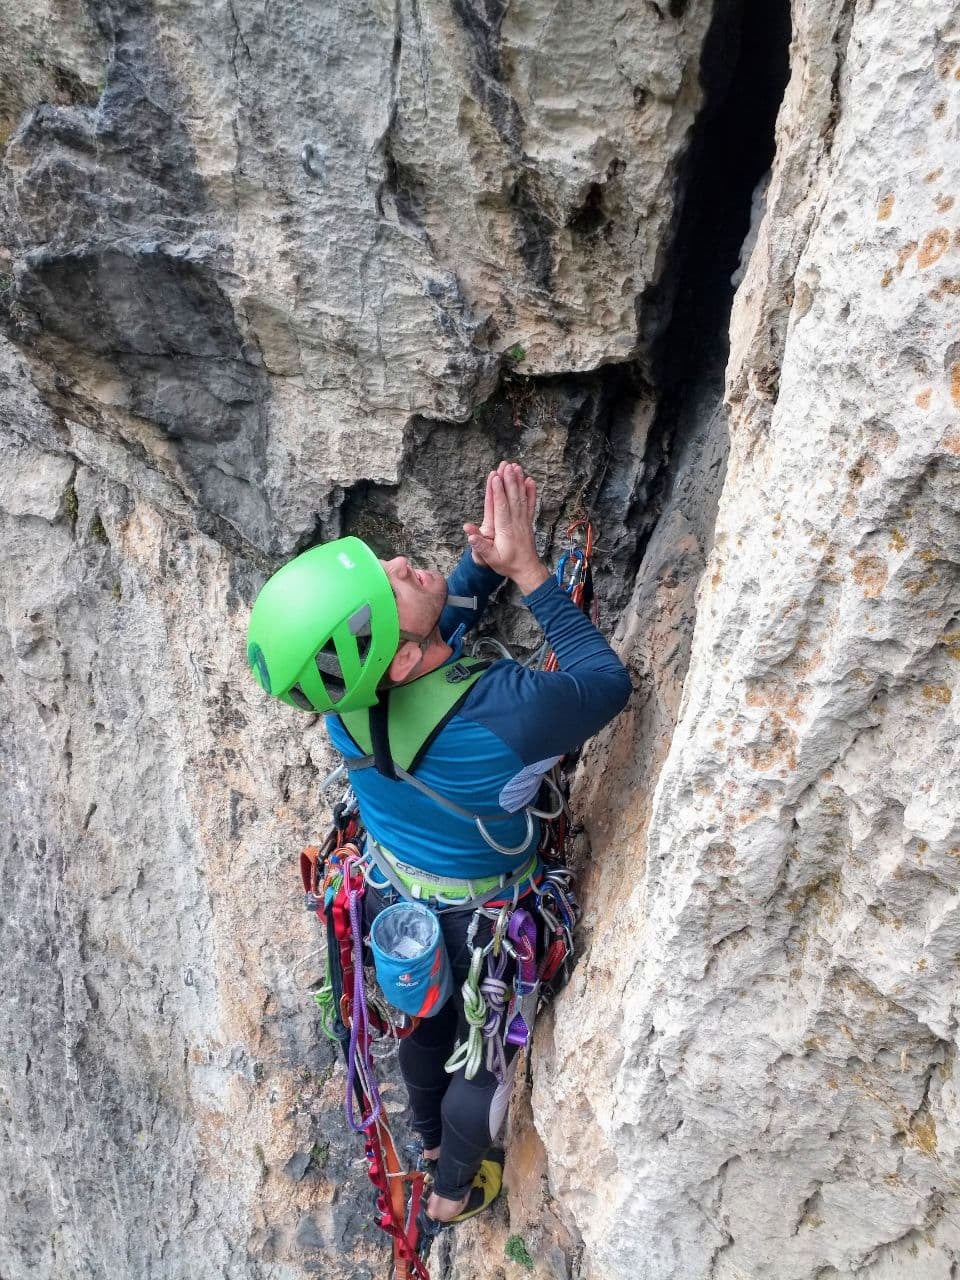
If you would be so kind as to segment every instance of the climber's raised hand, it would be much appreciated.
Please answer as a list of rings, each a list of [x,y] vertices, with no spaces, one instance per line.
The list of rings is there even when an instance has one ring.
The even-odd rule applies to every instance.
[[[482,525],[466,523],[463,527],[475,559],[514,581],[523,594],[529,594],[549,576],[549,571],[541,562],[537,553],[533,525],[536,508],[537,484],[518,464],[503,461],[487,478]]]

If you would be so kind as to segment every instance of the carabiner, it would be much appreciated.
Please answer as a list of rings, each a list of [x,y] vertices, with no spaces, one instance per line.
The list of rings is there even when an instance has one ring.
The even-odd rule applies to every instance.
[[[493,955],[497,957],[505,940],[504,936],[509,923],[510,909],[506,904],[500,908],[495,926],[493,930],[491,942]]]
[[[506,856],[516,856],[526,851],[533,837],[533,816],[528,808],[525,812],[526,820],[526,832],[520,843],[513,847],[504,846],[497,842],[487,830],[482,819],[479,815],[475,817],[475,823],[482,837],[489,846],[496,851]]]
[[[557,581],[561,588],[566,594],[570,594],[575,588],[579,581],[583,571],[584,559],[584,553],[578,548],[573,547],[561,556],[557,569]],[[566,581],[568,564],[571,560],[575,562],[574,567],[570,575],[569,582]]]

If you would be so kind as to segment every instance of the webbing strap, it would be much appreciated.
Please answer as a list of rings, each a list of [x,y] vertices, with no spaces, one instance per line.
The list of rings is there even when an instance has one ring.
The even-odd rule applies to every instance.
[[[372,751],[371,761],[380,773],[391,780],[397,780],[397,773],[389,741],[389,691],[384,694],[379,702],[369,709],[369,728]]]
[[[511,847],[498,844],[484,827],[487,822],[505,822],[518,816],[514,813],[474,813],[445,796],[403,769],[393,760],[393,766],[397,777],[413,786],[430,800],[469,822],[475,822],[487,845],[510,858],[515,858],[519,854],[525,854],[534,835],[534,812],[529,805],[521,811],[526,819],[526,830],[520,844]],[[346,760],[347,773],[351,773],[357,769],[379,768],[373,755],[365,755],[361,760]]]
[[[445,911],[472,911],[498,899],[509,893],[525,881],[532,881],[536,877],[537,867],[532,872],[528,863],[492,889],[462,901],[442,903]],[[400,880],[381,847],[368,833],[364,856],[384,877],[395,891],[406,901],[417,901],[428,905],[437,899],[414,899],[406,885]]]
[[[394,686],[382,693],[380,702],[374,707],[339,713],[341,722],[363,756],[373,752],[372,731],[376,715],[385,715],[384,704],[389,708],[386,730],[391,761],[413,772],[436,736],[454,714],[473,686],[489,666],[489,662],[470,659],[461,659],[442,666],[412,681]]]

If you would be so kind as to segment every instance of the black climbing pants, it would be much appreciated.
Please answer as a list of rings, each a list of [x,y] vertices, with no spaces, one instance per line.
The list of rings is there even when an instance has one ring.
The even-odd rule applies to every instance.
[[[399,1062],[412,1114],[412,1125],[429,1151],[439,1145],[441,1151],[433,1186],[438,1195],[454,1200],[463,1199],[503,1122],[509,1098],[516,1046],[505,1046],[508,1068],[502,1086],[483,1063],[474,1078],[467,1081],[462,1067],[450,1075],[444,1067],[458,1040],[465,1040],[468,1032],[461,991],[470,967],[471,953],[466,936],[474,912],[442,910],[438,915],[452,971],[453,992],[437,1015],[423,1019],[415,1030],[399,1044]],[[399,899],[390,888],[380,890],[368,885],[364,898],[364,930],[366,934],[379,911]],[[492,937],[493,921],[483,918],[476,934],[476,945],[485,945]],[[515,968],[511,959],[503,977],[512,983]]]

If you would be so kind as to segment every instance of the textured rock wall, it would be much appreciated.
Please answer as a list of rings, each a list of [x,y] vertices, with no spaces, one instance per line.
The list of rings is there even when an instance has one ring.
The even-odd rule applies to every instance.
[[[300,914],[292,855],[323,826],[316,784],[329,763],[318,727],[265,704],[242,669],[246,606],[277,556],[347,529],[451,563],[478,479],[494,457],[517,452],[543,479],[545,548],[584,506],[600,517],[606,615],[638,682],[631,709],[585,753],[575,793],[594,851],[582,870],[585,951],[571,985],[538,1029],[532,1092],[514,1107],[507,1202],[437,1250],[434,1274],[464,1280],[521,1274],[503,1255],[507,1233],[522,1234],[540,1280],[805,1280],[952,1277],[960,1254],[954,1172],[958,860],[953,680],[959,632],[956,466],[960,336],[956,331],[960,13],[945,0],[794,0],[791,74],[732,319],[725,407],[706,376],[668,413],[658,347],[677,287],[675,236],[691,128],[701,106],[700,47],[738,22],[737,3],[433,4],[27,3],[0,13],[0,313],[0,711],[0,909],[6,941],[0,1028],[0,1128],[6,1160],[0,1207],[0,1275],[19,1277],[372,1277],[385,1269],[359,1152],[343,1132],[340,1073],[311,1013],[308,988],[319,972],[314,925]],[[500,621],[523,642],[531,636],[509,603]]]
[[[955,782],[958,559],[956,220],[960,15],[954,5],[874,4],[795,4],[791,81],[778,124],[778,151],[755,247],[735,305],[728,379],[731,451],[675,733],[658,737],[639,705],[633,731],[637,756],[665,755],[652,798],[635,795],[620,815],[637,759],[620,730],[592,754],[596,781],[583,792],[610,817],[596,828],[595,856],[604,885],[582,982],[587,1018],[561,1003],[534,1094],[534,1110],[552,1160],[554,1187],[583,1227],[591,1277],[947,1277],[956,1274],[956,1055],[960,812]],[[651,688],[667,703],[676,697],[667,627],[627,618],[622,642],[651,661]],[[670,619],[671,589],[660,581],[658,619]]]
[[[411,547],[449,567],[489,461],[519,452],[544,481],[544,545],[584,506],[603,511],[607,599],[629,593],[638,506],[650,486],[645,448],[656,405],[646,344],[664,318],[653,297],[668,260],[681,159],[702,96],[696,68],[710,7],[520,4],[258,5],[110,2],[53,6],[33,0],[0,13],[0,319],[0,519],[2,534],[0,853],[5,938],[0,1121],[7,1160],[0,1209],[0,1275],[18,1277],[374,1275],[385,1266],[358,1147],[343,1132],[340,1073],[311,1013],[308,986],[319,974],[315,925],[301,915],[292,857],[326,821],[316,784],[329,765],[317,726],[265,705],[243,670],[242,639],[248,603],[274,559],[315,538],[355,528],[381,545]],[[574,1230],[561,1227],[555,1265],[568,1273],[577,1249]],[[508,607],[504,623],[529,639]]]
[[[10,36],[29,72],[20,97],[45,95],[21,120],[7,107],[8,248],[12,251],[21,338],[67,372],[72,391],[208,511],[225,516],[258,546],[286,552],[322,521],[335,524],[345,488],[359,481],[398,482],[406,427],[413,415],[462,422],[493,392],[502,362],[530,374],[590,370],[635,355],[643,296],[659,278],[677,196],[674,170],[698,103],[696,58],[709,6],[692,4],[680,20],[654,6],[634,12],[604,3],[584,22],[572,22],[570,5],[456,4],[288,6],[107,3],[48,46],[41,38],[54,20],[37,11]]]

